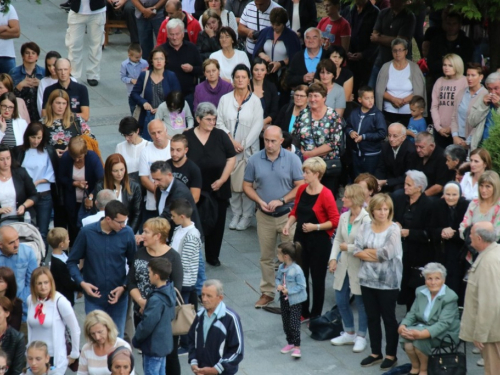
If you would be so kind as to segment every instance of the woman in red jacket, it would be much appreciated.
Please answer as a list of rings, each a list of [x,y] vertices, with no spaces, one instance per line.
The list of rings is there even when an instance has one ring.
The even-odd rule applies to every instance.
[[[306,279],[308,299],[302,304],[302,321],[307,320],[321,315],[324,301],[325,289],[325,280],[330,253],[332,245],[331,240],[334,231],[337,227],[339,219],[339,213],[332,191],[319,183],[326,170],[326,164],[321,157],[313,157],[306,160],[303,164],[303,175],[306,183],[300,186],[297,192],[293,209],[283,230],[283,235],[288,235],[291,226],[297,222],[294,240],[301,243],[303,250],[301,256],[301,265]],[[311,274],[313,293],[311,310],[309,306],[309,273]]]

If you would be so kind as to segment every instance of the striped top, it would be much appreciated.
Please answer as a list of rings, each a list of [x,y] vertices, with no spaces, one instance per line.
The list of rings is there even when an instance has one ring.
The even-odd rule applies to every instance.
[[[11,148],[16,147],[16,140],[13,129],[12,119],[5,119],[6,125],[5,135],[4,136],[1,143],[6,145],[10,147]]]
[[[92,343],[87,342],[82,348],[80,357],[79,361],[79,365],[77,375],[109,375],[112,373],[108,370],[107,363],[107,355],[101,356],[97,356],[94,351]],[[110,353],[120,346],[124,346],[131,350],[130,346],[127,342],[118,337]],[[130,375],[135,375],[134,371],[132,371]]]
[[[183,287],[193,287],[196,283],[198,274],[200,249],[202,248],[202,244],[199,231],[195,227],[193,223],[184,229],[182,226],[177,226],[174,231],[172,239],[172,248],[179,252],[183,270]]]

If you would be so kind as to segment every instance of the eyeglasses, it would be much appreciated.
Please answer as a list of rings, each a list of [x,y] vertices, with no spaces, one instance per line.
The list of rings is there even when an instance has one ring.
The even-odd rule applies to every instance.
[[[126,226],[127,220],[123,221],[119,221],[115,219],[112,220],[121,226]]]
[[[392,53],[401,53],[406,51],[408,49],[392,49]]]
[[[294,97],[299,98],[307,98],[307,95],[294,94]]]
[[[8,371],[9,367],[7,366],[3,366],[5,367],[0,367],[0,373],[4,373]]]
[[[0,106],[3,110],[7,110],[11,111],[14,110],[15,107],[14,106],[0,105]]]

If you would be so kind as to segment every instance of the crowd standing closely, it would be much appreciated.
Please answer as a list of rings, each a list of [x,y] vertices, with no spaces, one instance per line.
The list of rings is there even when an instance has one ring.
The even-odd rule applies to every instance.
[[[280,352],[297,359],[309,352],[301,337],[301,324],[315,321],[324,313],[327,270],[334,274],[333,288],[344,331],[330,340],[333,346],[352,345],[355,353],[371,351],[359,364],[389,370],[397,364],[398,343],[409,357],[412,375],[428,375],[430,353],[446,338],[473,342],[483,357],[477,362],[491,375],[500,369],[497,295],[500,264],[500,177],[494,169],[496,156],[488,153],[488,141],[500,113],[500,72],[490,72],[463,27],[463,17],[447,6],[424,32],[423,12],[413,11],[403,0],[379,1],[358,0],[342,7],[339,0],[324,0],[326,17],[318,20],[315,3],[307,0],[214,0],[198,1],[132,0],[106,4],[105,0],[70,0],[60,6],[68,10],[67,59],[57,51],[47,52],[41,65],[41,48],[32,40],[21,45],[22,63],[16,66],[13,40],[21,35],[19,18],[12,4],[0,3],[0,370],[7,374],[63,375],[68,367],[83,375],[134,374],[134,348],[142,352],[144,375],[181,375],[180,356],[187,354],[193,374],[235,374],[244,356],[243,325],[237,312],[224,303],[224,289],[220,280],[207,280],[205,264],[219,268],[228,208],[230,212],[229,230],[246,231],[256,217],[261,272],[260,295],[254,308],[267,308],[278,295],[286,343]],[[128,98],[123,104],[131,116],[124,117],[116,130],[126,139],[116,144],[115,153],[103,158],[92,125],[90,102],[84,72],[89,86],[99,85],[104,27],[108,16],[116,16],[123,9],[132,41],[119,70]],[[179,298],[195,307],[190,321],[178,330]],[[86,317],[81,329],[72,306],[83,294]],[[396,304],[406,305],[407,314],[398,326]],[[414,63],[413,38],[423,59]],[[351,292],[357,309],[357,326],[350,304]],[[382,319],[386,345],[382,351]],[[80,352],[81,330],[86,341]]]

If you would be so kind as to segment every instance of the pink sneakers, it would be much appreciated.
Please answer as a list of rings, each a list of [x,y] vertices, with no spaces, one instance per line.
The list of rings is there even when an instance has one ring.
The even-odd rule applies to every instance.
[[[294,349],[295,346],[291,344],[289,344],[287,345],[281,349],[281,353],[286,354],[290,352]]]
[[[301,350],[298,348],[294,348],[292,353],[291,356],[295,358],[301,358]]]

